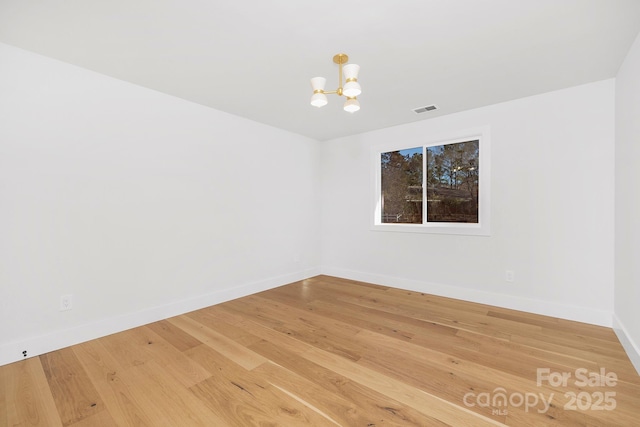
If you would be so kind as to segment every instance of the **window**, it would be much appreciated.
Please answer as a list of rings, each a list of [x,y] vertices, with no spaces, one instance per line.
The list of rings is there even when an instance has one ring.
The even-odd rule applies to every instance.
[[[375,183],[373,228],[377,230],[485,235],[489,235],[489,146],[488,127],[474,132],[462,132],[457,135],[424,142],[420,145],[412,144],[378,147],[374,151]]]

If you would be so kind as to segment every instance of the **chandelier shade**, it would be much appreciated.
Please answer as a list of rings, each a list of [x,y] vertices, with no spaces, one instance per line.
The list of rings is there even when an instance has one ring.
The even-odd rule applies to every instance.
[[[326,83],[326,78],[322,77],[315,77],[311,79],[311,85],[314,92],[317,91],[324,91],[324,90]]]
[[[326,83],[326,79],[323,77],[315,77],[311,79],[311,85],[314,92],[311,98],[311,105],[319,108],[327,104],[328,102],[326,95],[324,94],[324,90]]]
[[[360,85],[356,82],[355,81],[351,81],[346,83],[343,89],[343,94],[348,97],[355,97],[361,94],[361,89]]]
[[[348,97],[344,105],[344,110],[350,113],[354,113],[360,109],[360,105],[358,101],[355,97]]]
[[[324,106],[328,104],[328,100],[326,95],[323,93],[314,93],[311,98],[311,105],[319,108]]]
[[[328,103],[327,94],[336,94],[340,96],[344,95],[347,99],[343,107],[346,112],[354,113],[360,109],[360,105],[356,97],[362,93],[362,89],[358,81],[359,65],[351,64],[343,65],[348,62],[348,55],[342,53],[334,55],[333,62],[339,65],[339,85],[336,90],[330,91],[325,91],[326,79],[322,77],[315,77],[311,79],[311,85],[313,90],[313,94],[310,102],[312,106],[318,107],[322,107]]]

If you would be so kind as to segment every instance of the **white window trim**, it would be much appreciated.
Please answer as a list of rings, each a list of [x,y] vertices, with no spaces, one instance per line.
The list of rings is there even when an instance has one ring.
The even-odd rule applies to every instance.
[[[447,133],[442,135],[415,139],[406,139],[401,142],[382,144],[372,147],[372,165],[373,193],[371,230],[378,231],[466,235],[490,236],[490,210],[491,200],[490,196],[491,172],[490,130],[488,125],[483,127]],[[479,139],[479,211],[479,220],[478,224],[460,223],[445,223],[399,224],[381,223],[381,153],[396,151],[416,147],[426,147],[468,141],[474,139]]]

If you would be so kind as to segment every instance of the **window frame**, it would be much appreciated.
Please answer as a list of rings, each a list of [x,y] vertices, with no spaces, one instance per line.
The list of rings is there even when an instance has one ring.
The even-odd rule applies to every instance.
[[[461,235],[490,236],[490,187],[491,181],[490,158],[490,134],[488,125],[483,127],[447,133],[437,136],[405,139],[402,143],[392,143],[382,144],[372,147],[373,186],[373,203],[371,229],[375,231],[382,231]],[[479,140],[479,156],[478,160],[479,168],[478,184],[479,188],[478,203],[478,223],[426,222],[427,215],[426,192],[426,158],[425,151],[426,147],[438,146],[470,141]],[[381,216],[382,211],[381,200],[381,157],[383,153],[407,149],[416,147],[423,147],[423,224],[383,223]]]

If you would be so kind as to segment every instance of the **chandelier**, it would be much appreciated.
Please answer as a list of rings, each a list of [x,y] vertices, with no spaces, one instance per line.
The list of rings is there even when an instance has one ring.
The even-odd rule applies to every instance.
[[[354,64],[343,65],[348,62],[348,55],[341,53],[333,56],[333,62],[339,65],[339,86],[336,90],[330,91],[325,91],[326,78],[322,77],[315,77],[311,79],[311,85],[313,90],[313,94],[311,98],[311,105],[317,107],[323,107],[328,103],[327,94],[336,94],[339,96],[345,95],[346,99],[343,107],[346,112],[354,113],[360,109],[360,105],[356,97],[361,94],[361,89],[360,85],[357,81],[358,73],[361,66]],[[343,73],[345,78],[343,87]]]

